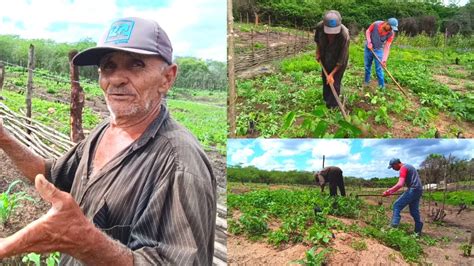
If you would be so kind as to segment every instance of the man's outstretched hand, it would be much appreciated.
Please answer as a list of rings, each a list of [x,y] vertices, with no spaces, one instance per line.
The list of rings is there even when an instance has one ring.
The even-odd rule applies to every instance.
[[[41,197],[46,201],[52,204],[52,208],[44,215],[14,234],[6,238],[0,239],[0,258],[8,257],[27,252],[46,253],[56,251],[69,254],[79,258],[85,256],[93,245],[88,245],[89,241],[86,239],[95,228],[93,224],[89,222],[82,212],[80,208],[70,194],[59,190],[54,185],[47,181],[43,175],[37,175],[35,179],[35,186]]]

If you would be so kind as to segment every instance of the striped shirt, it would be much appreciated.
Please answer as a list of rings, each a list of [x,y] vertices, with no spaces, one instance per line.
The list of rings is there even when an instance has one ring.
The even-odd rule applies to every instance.
[[[214,251],[214,234],[216,214],[216,180],[212,172],[210,163],[195,137],[171,118],[163,104],[159,116],[137,140],[120,153],[93,176],[89,175],[94,152],[103,133],[109,125],[109,121],[104,121],[86,138],[57,161],[47,161],[47,178],[63,191],[70,192],[81,208],[86,217],[98,228],[114,239],[118,240],[132,250],[135,265],[152,265],[163,264],[186,265],[211,265]],[[80,261],[63,253],[60,265],[81,265]]]

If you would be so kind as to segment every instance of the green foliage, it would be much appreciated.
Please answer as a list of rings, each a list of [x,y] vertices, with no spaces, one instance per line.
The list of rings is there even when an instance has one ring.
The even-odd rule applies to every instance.
[[[449,205],[456,205],[465,204],[469,206],[474,206],[474,191],[470,190],[460,190],[458,191],[451,191],[447,192],[446,198],[446,202],[445,203]],[[436,192],[428,193],[424,193],[423,196],[426,199],[430,199],[430,198],[435,201],[441,202],[443,201],[444,193],[443,191],[434,191]]]
[[[469,257],[471,254],[472,249],[472,245],[468,243],[465,243],[460,246],[460,250],[463,252],[463,256]]]
[[[410,262],[418,262],[423,251],[420,243],[434,245],[438,240],[426,236],[419,238],[410,232],[411,226],[407,224],[401,224],[399,228],[389,228],[390,221],[386,209],[382,206],[375,206],[364,204],[362,200],[350,197],[326,197],[314,189],[295,187],[287,189],[263,189],[259,186],[254,186],[252,191],[241,194],[228,193],[228,206],[230,213],[237,210],[248,220],[249,228],[254,228],[255,235],[251,235],[250,230],[246,230],[247,236],[268,238],[267,242],[277,247],[287,243],[302,243],[320,246],[325,246],[331,242],[334,230],[350,231],[363,236],[373,237],[388,246],[400,251],[404,258]],[[367,225],[362,227],[357,223],[347,226],[327,215],[361,219]],[[367,244],[363,241],[355,241],[350,245],[358,251],[367,249]],[[244,231],[244,225],[239,221],[243,218],[237,219],[230,218],[229,223],[230,228],[235,228],[234,225],[238,223],[239,230]],[[271,231],[264,224],[270,221],[282,222],[280,227]],[[256,230],[255,228],[261,228],[264,230]]]
[[[17,208],[21,206],[20,202],[25,200],[34,201],[32,198],[27,195],[25,191],[17,192],[12,192],[13,188],[22,181],[16,180],[9,185],[7,191],[0,194],[0,220],[3,224],[7,223],[13,211]]]
[[[191,131],[197,138],[205,148],[216,147],[222,154],[225,153],[225,147],[227,139],[226,112],[226,108],[212,105],[180,100],[175,100],[169,99],[167,102],[172,117],[176,119],[180,123]]]
[[[69,105],[60,103],[52,102],[36,98],[32,98],[32,105],[32,118],[65,134],[69,135],[70,129],[70,109]],[[25,109],[25,99],[23,95],[4,90],[2,93],[6,100],[2,102],[15,112],[19,112]],[[100,121],[98,114],[94,113],[91,108],[86,107],[83,111],[83,128],[89,130],[95,127]],[[50,114],[50,110],[54,110],[54,112]]]
[[[217,61],[209,60],[203,61],[205,60],[198,59],[191,57],[177,57],[176,62],[179,67],[179,73],[174,86],[195,89],[202,89],[224,91],[227,89],[227,68],[226,63]]]
[[[281,73],[301,72],[305,73],[315,71],[321,71],[321,67],[315,59],[314,53],[312,54],[308,53],[306,54],[298,55],[298,56],[282,60],[280,64]]]
[[[22,257],[22,261],[23,263],[27,263],[28,265],[32,263],[37,266],[40,266],[45,264],[48,266],[54,266],[59,264],[60,253],[58,252],[54,252],[49,254],[48,255],[48,256],[44,258],[39,254],[35,253],[30,253]]]
[[[264,24],[269,16],[273,25],[310,28],[314,27],[322,18],[324,13],[328,10],[338,10],[342,16],[342,23],[350,27],[350,29],[356,32],[362,28],[366,28],[374,21],[391,17],[396,17],[401,20],[408,18],[414,18],[420,28],[414,33],[422,33],[421,29],[432,32],[443,31],[447,28],[450,33],[460,33],[466,36],[471,35],[474,30],[471,21],[471,15],[474,11],[474,3],[468,3],[463,7],[459,7],[455,5],[445,5],[440,1],[389,1],[385,0],[369,1],[351,1],[331,0],[311,1],[289,0],[256,0],[254,1],[234,1],[233,11],[235,20],[243,20],[246,16],[250,16],[253,22],[254,13],[258,13],[260,18]],[[424,27],[426,23],[420,19],[432,16],[434,24],[428,28]],[[402,31],[404,25],[400,24],[400,28]]]
[[[395,78],[410,95],[409,100],[404,96],[387,76],[387,90],[362,88],[364,68],[362,43],[357,43],[350,46],[350,66],[344,73],[341,98],[346,102],[345,106],[349,116],[346,122],[338,108],[327,110],[322,95],[322,80],[319,66],[314,58],[314,51],[279,61],[281,73],[237,81],[237,89],[239,98],[237,106],[237,135],[242,136],[247,135],[265,137],[296,138],[301,137],[328,138],[361,137],[393,137],[391,133],[381,132],[379,124],[389,129],[399,122],[409,123],[414,127],[423,129],[423,137],[433,137],[434,127],[440,113],[450,113],[455,120],[474,121],[474,95],[472,91],[461,92],[452,90],[448,85],[439,82],[433,78],[433,73],[438,73],[439,66],[453,64],[455,58],[460,58],[461,67],[474,73],[470,62],[474,59],[473,54],[450,48],[420,48],[392,46],[389,68]],[[406,127],[405,133],[411,134],[410,127]],[[450,133],[454,135],[458,132]]]
[[[316,247],[314,247],[309,250],[305,252],[305,259],[296,261],[294,262],[301,265],[310,266],[317,266],[325,264],[327,259],[327,255],[330,253],[330,249],[326,248],[316,253]]]
[[[225,101],[227,92],[194,89],[178,88],[173,88],[170,92],[168,102],[168,106],[173,117],[192,132],[206,149],[215,148],[222,154],[225,154],[226,137],[227,133]],[[33,118],[69,136],[70,128],[70,105],[34,98],[32,101]],[[34,81],[36,86],[43,88],[47,88],[47,92],[68,97],[70,93],[70,85],[66,83],[56,82],[47,79],[40,75],[36,75]],[[3,102],[12,110],[18,112],[25,109],[25,100],[24,95],[5,90],[1,93],[6,98]],[[93,129],[100,121],[99,114],[94,112],[91,108],[85,107],[83,111],[83,125],[84,129],[89,130]],[[7,76],[8,80],[19,84],[27,80],[27,76],[21,67],[8,67],[7,71],[12,77]],[[87,83],[83,85],[85,91],[86,97],[103,97],[102,92],[98,85],[93,85]],[[50,75],[49,72],[42,70],[45,76]],[[21,85],[23,89],[27,85]]]

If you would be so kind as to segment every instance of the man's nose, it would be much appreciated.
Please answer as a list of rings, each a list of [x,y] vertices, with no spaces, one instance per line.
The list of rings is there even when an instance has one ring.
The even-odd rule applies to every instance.
[[[110,85],[112,85],[116,87],[119,87],[128,83],[129,82],[128,75],[126,70],[122,68],[117,68],[116,70],[111,73],[110,74],[108,77]]]

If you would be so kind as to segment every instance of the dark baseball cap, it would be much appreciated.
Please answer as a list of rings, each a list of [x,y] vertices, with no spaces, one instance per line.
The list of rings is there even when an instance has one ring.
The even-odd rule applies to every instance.
[[[108,53],[116,51],[123,51],[146,55],[158,55],[169,64],[172,64],[172,45],[166,33],[156,21],[134,17],[129,17],[115,20],[101,37],[96,47],[90,48],[79,53],[73,59],[73,63],[78,66],[95,65],[99,65],[101,58]]]
[[[324,32],[327,34],[336,34],[340,33],[341,29],[341,16],[339,12],[335,10],[331,10],[326,12],[323,19],[324,27]]]
[[[400,163],[401,163],[400,159],[396,158],[392,158],[389,163],[388,169],[393,168],[393,165]]]

